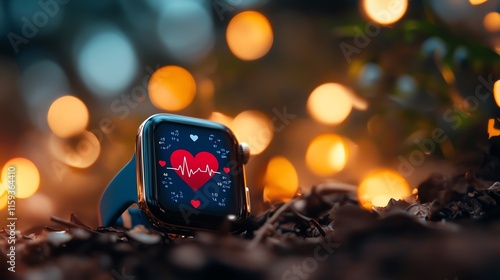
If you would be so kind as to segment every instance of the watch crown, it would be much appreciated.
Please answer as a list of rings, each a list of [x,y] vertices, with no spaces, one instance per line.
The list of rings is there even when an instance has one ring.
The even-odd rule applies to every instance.
[[[239,146],[240,151],[241,155],[241,160],[242,164],[246,164],[249,160],[250,156],[250,148],[248,144],[246,143],[240,143]]]

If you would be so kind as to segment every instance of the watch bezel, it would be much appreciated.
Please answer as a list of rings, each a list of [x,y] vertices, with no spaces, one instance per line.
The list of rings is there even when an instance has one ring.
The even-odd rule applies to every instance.
[[[231,231],[235,231],[239,230],[237,227],[249,214],[250,209],[248,195],[248,190],[245,185],[245,173],[242,160],[243,156],[237,139],[230,129],[219,123],[206,120],[182,116],[167,114],[157,114],[150,117],[143,122],[139,128],[136,141],[137,175],[137,190],[139,207],[151,224],[156,228],[163,231],[180,232],[185,233],[200,230],[216,231],[227,223],[232,225]],[[232,174],[234,182],[235,202],[238,213],[229,219],[228,217],[208,215],[201,212],[191,217],[189,224],[184,223],[178,219],[174,221],[168,221],[166,210],[161,207],[156,192],[157,188],[156,171],[155,131],[156,127],[164,122],[202,127],[212,129],[226,133],[231,139],[237,167],[235,174]]]

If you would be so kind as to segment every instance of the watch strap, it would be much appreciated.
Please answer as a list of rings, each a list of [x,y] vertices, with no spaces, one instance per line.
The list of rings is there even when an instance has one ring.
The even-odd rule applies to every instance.
[[[99,208],[99,224],[104,227],[108,227],[116,224],[123,212],[127,210],[130,205],[137,202],[136,158],[135,153],[131,159],[112,180],[101,196]]]

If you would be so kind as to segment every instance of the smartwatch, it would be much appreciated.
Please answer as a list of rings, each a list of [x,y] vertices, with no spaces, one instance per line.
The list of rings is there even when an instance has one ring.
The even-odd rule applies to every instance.
[[[139,128],[136,137],[135,153],[130,161],[112,180],[102,195],[99,207],[99,224],[104,227],[119,225],[122,214],[129,209],[133,225],[141,224],[165,232],[188,234],[200,230],[216,231],[229,225],[234,232],[241,230],[238,226],[246,219],[250,212],[249,191],[245,183],[244,165],[250,156],[248,145],[239,142],[230,129],[223,125],[215,122],[194,118],[169,114],[156,114],[145,120]],[[139,205],[138,209],[128,208],[135,203]]]

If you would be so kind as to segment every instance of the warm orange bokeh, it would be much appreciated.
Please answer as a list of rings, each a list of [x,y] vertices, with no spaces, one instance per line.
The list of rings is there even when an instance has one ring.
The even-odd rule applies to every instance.
[[[490,138],[494,136],[500,136],[500,129],[495,128],[494,123],[495,125],[495,119],[489,119],[488,122],[488,133],[489,137],[487,138]]]
[[[313,139],[308,148],[306,154],[306,164],[311,171],[320,176],[329,176],[341,171],[345,167],[349,154],[345,141],[340,136],[333,134],[322,134]]]
[[[236,116],[231,123],[229,127],[231,128],[241,142],[244,142],[248,144],[250,148],[250,153],[253,155],[259,154],[267,148],[273,137],[273,130],[269,118],[263,114],[257,111],[244,111]]]
[[[92,132],[85,131],[75,139],[69,143],[69,142],[53,137],[49,139],[49,148],[55,158],[71,167],[82,168],[86,168],[95,163],[99,156],[101,151],[101,146],[99,140]]]
[[[363,179],[358,188],[357,193],[359,202],[364,209],[372,209],[373,206],[382,207],[386,206],[391,198],[398,199],[403,199],[411,195],[410,187],[406,180],[398,173],[389,169],[382,169],[371,173]]]
[[[230,127],[233,120],[231,117],[219,112],[212,112],[208,119],[212,121],[217,122],[223,124],[228,127]]]
[[[196,85],[195,80],[189,71],[179,66],[166,66],[157,70],[152,76],[149,82],[148,89],[150,99],[154,106],[160,109],[170,111],[178,111],[183,109],[190,105],[195,97],[196,89]]]
[[[488,1],[486,0],[469,0],[469,3],[472,5],[479,5],[484,3]]]
[[[47,119],[49,127],[54,134],[60,137],[65,138],[72,137],[83,132],[87,126],[89,121],[89,113],[86,104],[76,97],[67,95],[59,98],[53,102],[48,111]]]
[[[494,98],[496,103],[499,108],[500,106],[500,80],[498,80],[494,83],[493,90]]]
[[[0,184],[0,210],[6,208],[7,204],[7,200],[8,194],[6,190],[2,184]]]
[[[271,202],[277,202],[275,201],[285,202],[293,198],[297,192],[298,186],[298,175],[292,163],[284,157],[280,156],[276,156],[270,160],[267,166],[264,183],[265,185],[263,195],[264,201]]]
[[[23,158],[13,158],[6,163],[3,168],[2,173],[2,180],[5,190],[9,187],[8,183],[10,178],[14,179],[16,188],[16,198],[26,198],[32,196],[37,190],[39,186],[40,182],[40,175],[38,169],[33,162],[27,159]]]
[[[238,14],[232,18],[227,28],[226,37],[228,45],[232,53],[237,57],[243,60],[254,60],[262,57],[268,53],[273,43],[273,33],[271,25],[265,16],[258,12],[254,11],[246,11]]]
[[[365,13],[370,19],[379,24],[383,25],[387,25],[392,24],[396,22],[402,18],[406,12],[408,7],[408,0],[363,0],[363,9]]]
[[[491,12],[486,15],[485,16],[483,20],[483,24],[486,30],[490,31],[491,32],[495,32],[500,31],[500,14],[497,12]]]
[[[354,93],[349,89],[342,85],[334,83],[327,83],[319,86],[315,89],[313,91],[310,95],[307,102],[307,108],[312,118],[322,123],[335,125],[344,121],[348,116],[352,110],[353,104],[353,97]]]

